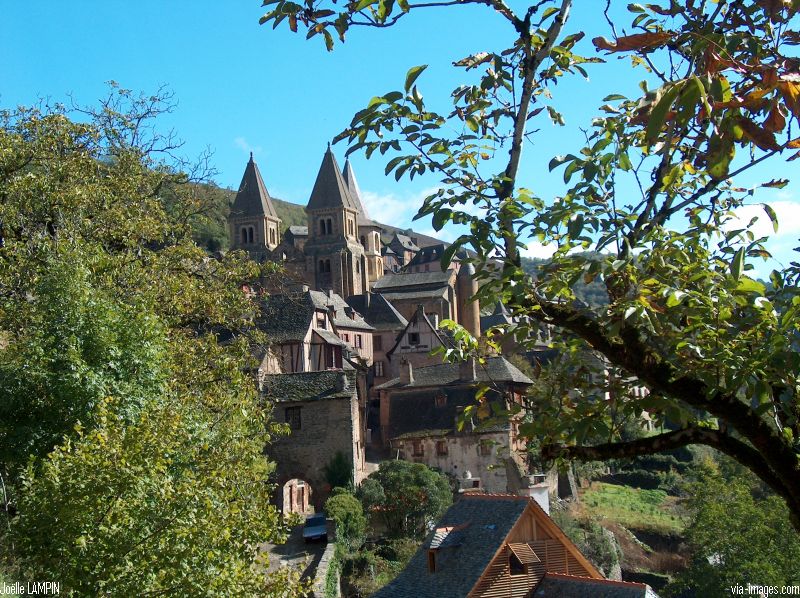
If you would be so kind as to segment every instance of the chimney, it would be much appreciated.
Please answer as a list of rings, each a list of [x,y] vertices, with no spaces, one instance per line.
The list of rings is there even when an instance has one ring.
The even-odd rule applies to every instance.
[[[369,290],[365,290],[364,295],[364,302],[365,312],[369,309],[371,300],[371,293]]]
[[[468,381],[475,381],[477,377],[476,372],[476,364],[475,359],[472,355],[465,360],[459,363],[459,376],[461,380]]]
[[[341,392],[349,389],[349,381],[345,372],[341,372],[337,375],[335,388],[339,392]]]
[[[413,373],[413,369],[411,363],[407,359],[403,359],[400,364],[400,383],[404,385],[409,385],[413,384],[414,380]]]

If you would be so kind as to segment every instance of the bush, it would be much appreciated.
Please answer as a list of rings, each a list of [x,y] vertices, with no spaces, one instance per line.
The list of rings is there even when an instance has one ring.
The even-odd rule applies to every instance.
[[[325,512],[336,522],[337,542],[348,550],[353,550],[359,547],[363,541],[366,528],[366,520],[361,503],[353,494],[342,492],[330,497],[325,504]]]
[[[352,488],[353,484],[352,478],[353,474],[353,470],[352,461],[340,451],[337,451],[328,464],[324,466],[323,470],[326,482],[333,488],[339,487],[344,488]]]

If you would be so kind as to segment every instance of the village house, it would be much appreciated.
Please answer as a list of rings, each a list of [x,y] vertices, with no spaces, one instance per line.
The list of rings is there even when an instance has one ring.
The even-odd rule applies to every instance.
[[[395,579],[374,594],[374,598],[499,598],[503,597],[522,598],[530,596],[537,598],[658,598],[646,584],[606,580],[533,499],[510,495],[465,494],[444,514],[405,568]]]
[[[287,424],[290,432],[288,436],[276,436],[266,449],[276,466],[275,477],[279,490],[276,502],[284,513],[307,513],[321,510],[331,490],[325,476],[324,469],[339,452],[352,464],[352,484],[358,485],[364,477],[364,440],[360,414],[361,410],[355,370],[350,369],[333,370],[271,375],[264,376],[262,383],[262,397],[274,404],[273,413],[275,421]]]
[[[480,364],[471,359],[459,364],[445,363],[416,368],[407,362],[400,365],[400,376],[376,387],[380,397],[380,428],[370,432],[373,442],[379,440],[391,456],[435,467],[459,480],[462,489],[480,489],[490,492],[536,493],[535,486],[543,480],[531,479],[528,473],[525,442],[518,437],[518,420],[506,416],[490,418],[493,414],[506,412],[512,404],[522,404],[524,393],[533,382],[503,357],[493,357]],[[466,407],[475,405],[476,393],[481,383],[489,385],[481,412],[461,422]]]

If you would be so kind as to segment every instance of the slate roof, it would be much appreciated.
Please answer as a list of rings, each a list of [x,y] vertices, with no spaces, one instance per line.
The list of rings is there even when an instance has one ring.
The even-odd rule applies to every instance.
[[[301,236],[308,236],[308,226],[302,226],[294,225],[289,227],[289,232],[296,237]]]
[[[532,598],[584,598],[588,596],[595,598],[657,598],[656,594],[645,584],[637,583],[595,579],[547,572],[532,594]]]
[[[436,530],[430,533],[421,547],[414,555],[404,570],[391,582],[375,594],[373,598],[423,598],[464,597],[468,594],[528,505],[529,500],[521,497],[466,495],[448,509],[437,524],[437,528],[448,527],[460,527],[450,546],[439,546],[437,553],[437,571],[429,574],[426,555],[432,543],[437,541]]]
[[[327,310],[331,307],[334,309],[333,317],[333,321],[336,326],[340,328],[344,328],[359,329],[367,331],[374,331],[373,327],[365,321],[361,314],[352,308],[342,297],[335,293],[329,294],[325,292],[311,290],[309,294],[313,303],[316,308]],[[352,319],[349,314],[353,314]]]
[[[307,211],[343,207],[359,211],[359,204],[355,203],[341,174],[338,165],[329,145],[321,165],[306,209]]]
[[[513,319],[502,302],[498,301],[492,314],[487,316],[483,316],[480,318],[481,332],[486,332],[490,327],[506,324],[513,324]]]
[[[261,311],[257,319],[257,326],[266,333],[268,342],[277,342],[300,341],[305,338],[315,312],[315,307],[308,292],[300,294],[283,294],[264,297],[261,303]]]
[[[460,386],[420,391],[404,396],[392,396],[387,429],[389,438],[395,440],[430,437],[442,437],[459,433],[457,429],[457,419],[467,405],[476,405],[475,387]],[[463,432],[469,434],[506,432],[510,427],[509,420],[498,421],[494,417],[484,425],[477,426],[474,430],[465,425]],[[499,394],[495,391],[488,391],[485,399],[491,403],[499,403]],[[442,395],[446,398],[443,406],[436,406],[436,399]]]
[[[432,287],[439,288],[448,284],[452,275],[453,271],[449,269],[446,271],[441,271],[414,273],[390,274],[383,277],[377,280],[373,288],[377,291],[392,291],[399,292],[416,287]]]
[[[366,305],[366,295],[354,295],[347,298],[347,303],[357,312],[363,315],[365,321],[375,329],[380,331],[387,330],[397,330],[405,328],[408,322],[394,307],[384,296],[378,293],[369,293],[369,306]]]
[[[408,261],[407,267],[432,263],[433,262],[439,262],[443,253],[449,244],[441,243],[437,245],[433,245],[421,248],[409,262]],[[466,250],[460,248],[455,254],[454,259],[466,259],[468,256]]]
[[[409,236],[401,233],[395,232],[393,237],[390,243],[394,244],[396,242],[400,244],[403,248],[403,249],[416,252],[419,248],[412,240]]]
[[[327,370],[323,371],[264,375],[262,396],[276,402],[286,402],[341,399],[350,398],[356,391],[356,373],[353,369],[349,371],[337,370]],[[342,384],[342,377],[347,381],[347,385]]]
[[[422,367],[413,368],[413,382],[409,385],[401,385],[399,376],[375,388],[379,389],[421,387],[438,387],[466,382],[461,379],[458,363],[446,363]],[[502,356],[486,358],[486,364],[476,364],[476,377],[478,382],[511,382],[521,384],[533,384],[533,381]]]
[[[251,153],[250,158],[244,172],[238,191],[231,209],[231,216],[261,216],[265,215],[280,220],[275,210],[260,173]]]
[[[348,158],[345,163],[342,173],[342,177],[355,206],[359,213],[363,218],[365,224],[372,222],[369,218],[368,214],[361,200],[361,196],[360,189],[353,170]]]

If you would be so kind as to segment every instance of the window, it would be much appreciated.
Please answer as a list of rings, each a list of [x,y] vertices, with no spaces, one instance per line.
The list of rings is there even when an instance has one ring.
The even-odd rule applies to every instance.
[[[446,440],[438,440],[436,443],[436,449],[437,455],[443,456],[448,454],[448,448]]]
[[[510,575],[525,575],[525,566],[514,553],[509,550],[509,559]]]
[[[413,452],[413,456],[418,457],[424,456],[424,449],[423,444],[421,440],[413,440],[412,442]]]
[[[383,377],[384,375],[384,365],[383,361],[376,361],[374,364],[374,375],[377,377]]]
[[[382,350],[382,337],[380,336],[374,336],[373,339],[373,349],[378,351]]]
[[[447,402],[447,396],[442,392],[438,394],[437,394],[435,398],[435,406],[438,407],[442,407],[446,406]]]
[[[289,424],[291,430],[301,430],[301,407],[287,407],[285,410],[285,423]]]
[[[327,217],[326,221],[327,225],[326,226],[327,232],[325,233],[329,235],[333,233],[332,219]]]
[[[344,333],[342,334],[342,338],[345,342],[349,343],[350,341],[350,337],[348,333]]]
[[[316,318],[317,328],[326,329],[327,327],[327,320],[324,314],[318,313]]]
[[[366,248],[366,240],[365,236],[362,235],[360,238],[360,240],[362,247]]]
[[[479,448],[481,456],[490,456],[492,452],[492,441],[486,440],[481,440]]]
[[[409,334],[408,332],[408,340],[410,345],[418,345],[420,342],[420,338],[419,333],[414,332],[410,332]]]
[[[275,244],[275,231],[274,229],[270,229],[269,233],[270,243],[271,244]]]
[[[331,272],[331,261],[332,260],[328,259],[326,260],[325,261],[325,271],[329,273]]]
[[[355,334],[355,348],[363,348],[363,342],[362,335],[358,334]]]

